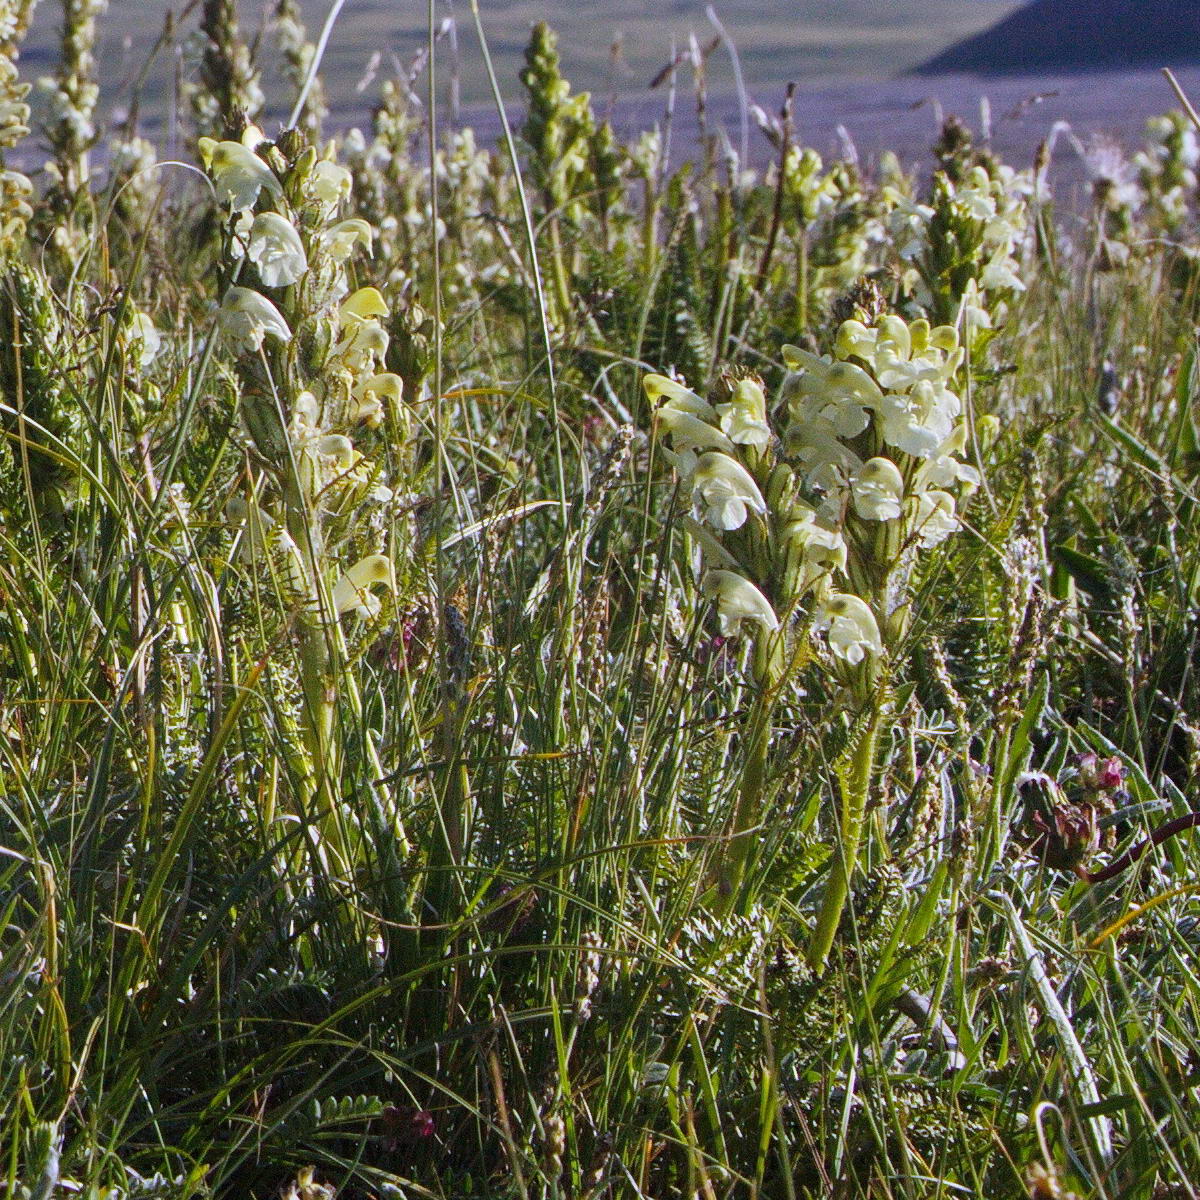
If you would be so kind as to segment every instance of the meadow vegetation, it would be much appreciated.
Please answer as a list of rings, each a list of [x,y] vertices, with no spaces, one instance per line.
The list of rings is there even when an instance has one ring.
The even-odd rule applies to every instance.
[[[1200,761],[1197,285],[1200,280],[1200,146],[1182,112],[1153,121],[1138,156],[1093,152],[1090,211],[1057,214],[1048,154],[1016,171],[952,119],[917,176],[888,155],[870,171],[797,145],[789,110],[754,114],[772,165],[756,172],[718,129],[679,167],[665,123],[624,145],[562,75],[552,32],[536,26],[524,57],[524,121],[493,148],[431,119],[422,75],[384,80],[369,128],[328,134],[317,43],[293,0],[276,0],[268,38],[247,41],[232,0],[203,0],[199,65],[182,83],[189,152],[168,163],[131,122],[100,134],[93,48],[103,0],[67,0],[45,130],[32,134],[19,54],[32,0],[0,0],[0,216],[0,1180],[10,1197],[414,1198],[1193,1197],[1200,1173],[1197,783]],[[293,112],[283,127],[262,115],[268,61]],[[684,58],[669,86],[690,104],[703,67]],[[11,164],[40,137],[47,158],[32,180]]]

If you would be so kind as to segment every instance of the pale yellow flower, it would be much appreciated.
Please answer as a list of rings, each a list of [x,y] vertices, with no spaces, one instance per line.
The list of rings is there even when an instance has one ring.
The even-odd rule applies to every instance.
[[[218,322],[222,331],[230,340],[238,354],[256,352],[260,349],[267,333],[281,341],[290,341],[291,332],[283,316],[271,301],[251,289],[231,285],[222,302]]]
[[[860,663],[869,654],[881,656],[883,649],[877,622],[869,606],[857,596],[841,593],[832,593],[818,611],[813,630],[827,632],[829,646],[834,655],[852,665]]]
[[[307,257],[299,235],[290,222],[276,212],[263,212],[255,217],[249,231],[247,255],[257,268],[263,284],[269,287],[288,286],[298,281],[308,268]]]
[[[755,622],[768,631],[779,629],[779,621],[768,599],[755,585],[736,572],[720,569],[707,571],[702,582],[702,592],[707,598],[715,600],[722,633],[728,635],[739,633],[742,621]]]
[[[380,600],[369,589],[381,583],[394,592],[395,588],[394,570],[390,559],[381,553],[362,558],[341,576],[334,588],[332,598],[336,612],[340,615],[353,610],[359,615],[368,619],[377,615],[382,607]]]
[[[218,141],[203,136],[198,142],[201,158],[212,177],[220,202],[238,212],[253,207],[261,191],[265,189],[276,199],[282,196],[281,184],[267,164],[240,142]]]

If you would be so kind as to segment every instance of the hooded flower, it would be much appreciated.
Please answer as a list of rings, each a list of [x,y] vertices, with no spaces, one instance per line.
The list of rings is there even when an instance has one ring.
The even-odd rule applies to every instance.
[[[716,412],[720,414],[721,428],[732,442],[741,445],[751,445],[761,450],[766,448],[770,441],[771,433],[766,417],[766,401],[761,384],[756,379],[744,378],[737,382],[730,402],[716,406]]]
[[[660,374],[652,373],[643,377],[643,388],[647,396],[652,402],[661,400],[664,402],[657,411],[667,408],[676,411],[689,413],[714,425],[718,424],[719,416],[715,408],[694,392],[681,383]]]
[[[834,655],[852,665],[859,664],[868,654],[881,655],[883,650],[876,619],[867,604],[857,596],[834,592],[826,600],[817,615],[813,630],[827,632],[829,646]]]
[[[707,598],[715,600],[722,634],[729,635],[739,633],[743,620],[756,622],[764,629],[773,631],[779,628],[779,621],[769,601],[757,587],[738,573],[727,570],[709,570],[702,581],[702,592]]]
[[[888,445],[919,458],[932,456],[952,433],[955,421],[961,410],[961,401],[943,382],[923,380],[915,383],[908,392],[887,392],[880,408],[884,440]]]
[[[960,523],[956,515],[954,498],[946,492],[934,489],[922,493],[918,498],[913,523],[922,548],[931,548],[946,539],[959,528]]]
[[[735,460],[720,451],[709,451],[699,458],[692,476],[692,485],[705,507],[705,519],[717,529],[728,530],[737,529],[745,523],[749,508],[762,515],[766,510],[766,504],[752,476]]]
[[[834,573],[844,571],[847,563],[848,549],[841,530],[823,521],[820,512],[798,500],[793,505],[791,518],[784,527],[783,534],[786,550],[786,575],[788,593],[799,598],[815,587],[826,587]]]
[[[221,305],[218,321],[219,326],[238,354],[259,352],[266,334],[285,342],[291,339],[291,331],[279,310],[267,299],[251,289],[231,285],[227,291]]]
[[[1001,290],[1024,291],[1026,286],[1017,273],[1017,262],[1006,252],[1002,250],[995,253],[984,268],[979,279],[980,286],[988,290]]]
[[[201,157],[210,173],[220,202],[237,213],[253,207],[264,188],[276,199],[282,195],[281,184],[266,163],[240,142],[216,140],[202,136],[198,144]]]
[[[345,198],[349,197],[352,186],[352,177],[348,169],[330,160],[322,160],[315,164],[307,181],[307,188],[310,195],[321,203],[335,205]]]
[[[784,346],[783,351],[784,362],[792,369],[800,372],[789,407],[793,424],[799,426],[799,434],[803,436],[806,428],[822,423],[837,438],[853,438],[867,428],[870,411],[875,409],[882,399],[880,388],[867,372],[855,364],[843,361],[831,362],[793,346]]]
[[[373,230],[368,222],[360,218],[350,218],[337,224],[323,234],[322,240],[334,262],[339,265],[345,262],[353,253],[357,246],[362,246],[370,255],[373,239]]]
[[[855,510],[860,517],[866,520],[883,521],[894,520],[900,516],[904,489],[903,477],[896,465],[886,458],[876,457],[865,462],[851,484]]]
[[[352,371],[362,371],[383,360],[390,338],[377,318],[387,316],[388,308],[380,292],[375,287],[364,287],[355,292],[342,303],[339,310],[341,333],[337,349],[338,354]]]
[[[363,558],[342,575],[335,586],[332,595],[333,604],[339,615],[353,610],[362,617],[369,619],[377,615],[382,607],[380,600],[369,590],[373,585],[384,584],[391,590],[396,590],[392,563],[385,555],[375,554]]]
[[[982,478],[976,468],[959,460],[958,456],[964,454],[966,449],[967,429],[966,424],[960,424],[936,452],[922,463],[915,476],[913,490],[918,492],[930,487],[944,489],[961,483],[964,496],[978,489]]]
[[[257,268],[263,284],[269,287],[287,286],[296,282],[308,268],[307,258],[300,237],[294,228],[284,217],[274,212],[264,212],[255,217],[249,231],[247,255]]]
[[[403,396],[403,379],[394,373],[382,373],[367,377],[356,384],[353,390],[354,406],[349,414],[351,421],[363,423],[373,428],[381,424],[385,414],[384,400],[394,406],[398,405]]]

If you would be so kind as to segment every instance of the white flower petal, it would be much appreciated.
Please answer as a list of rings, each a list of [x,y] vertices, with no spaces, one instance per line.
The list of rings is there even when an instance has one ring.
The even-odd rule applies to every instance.
[[[394,592],[395,588],[394,572],[391,561],[386,555],[377,554],[364,557],[341,576],[334,588],[332,598],[335,609],[339,615],[355,609],[359,615],[369,618],[377,614],[380,608],[379,600],[368,591],[374,585],[383,584]]]
[[[702,583],[702,592],[708,598],[715,599],[722,633],[728,635],[739,633],[743,621],[757,622],[764,629],[773,631],[779,628],[779,621],[769,601],[755,585],[736,572],[718,569],[707,572]]]
[[[199,143],[200,154],[212,177],[219,201],[236,212],[253,207],[264,188],[276,199],[282,196],[281,184],[266,163],[240,142],[216,141],[210,138],[200,138]]]
[[[288,286],[296,282],[308,269],[307,257],[298,233],[284,217],[274,212],[264,212],[254,218],[249,234],[247,255],[257,268],[264,285],[270,287]]]
[[[282,315],[271,301],[251,289],[231,285],[223,298],[218,320],[222,332],[229,338],[238,354],[257,352],[261,348],[265,335],[269,334],[281,341],[289,341],[292,333]]]
[[[745,523],[748,508],[760,514],[766,511],[766,504],[753,478],[740,463],[719,451],[710,451],[700,456],[692,477],[693,488],[706,507],[705,516],[710,524],[719,529],[730,530],[738,528]]]
[[[904,483],[902,475],[896,465],[886,458],[876,457],[867,461],[852,481],[851,486],[855,510],[860,517],[866,520],[888,521],[897,519],[901,514]]]
[[[684,385],[666,376],[652,373],[645,375],[642,382],[645,395],[653,402],[661,399],[666,403],[656,411],[662,411],[662,407],[668,407],[672,410],[689,413],[715,426],[718,421],[718,415],[715,409],[706,401]]]
[[[817,614],[813,630],[827,632],[829,646],[834,655],[852,665],[860,663],[868,654],[879,655],[883,652],[877,621],[868,605],[857,596],[833,592],[826,600]]]

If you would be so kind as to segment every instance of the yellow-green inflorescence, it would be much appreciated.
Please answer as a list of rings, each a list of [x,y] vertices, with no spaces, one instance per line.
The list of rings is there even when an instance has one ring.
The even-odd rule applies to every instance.
[[[33,186],[24,174],[6,167],[4,155],[27,135],[30,110],[26,102],[29,86],[21,82],[16,64],[20,43],[25,33],[32,8],[32,0],[0,0],[0,260],[12,253],[22,241],[26,223],[32,216]]]
[[[356,446],[385,421],[400,422],[401,378],[385,369],[388,304],[376,287],[351,288],[350,264],[371,254],[374,230],[366,221],[345,213],[351,195],[351,174],[329,154],[320,157],[294,130],[271,144],[252,126],[240,141],[200,139],[200,153],[226,218],[226,284],[218,313],[218,336],[236,361],[241,387],[241,414],[264,472],[261,483],[230,503],[229,514],[239,534],[243,559],[267,573],[292,608],[298,634],[305,728],[314,792],[328,802],[335,794],[340,763],[332,726],[338,697],[350,690],[339,618],[350,615],[374,621],[395,584],[393,561],[378,531],[392,496],[379,465]]]
[[[902,307],[910,316],[924,315],[934,322],[954,322],[962,326],[965,342],[972,343],[974,334],[1002,323],[1014,298],[1025,290],[1020,262],[1030,235],[1029,202],[1039,196],[1039,185],[1032,173],[1015,171],[1009,166],[977,164],[968,168],[955,180],[946,171],[935,174],[928,204],[911,198],[900,178],[882,187],[887,230],[899,258]]]
[[[747,796],[734,823],[725,884],[736,891],[746,862],[763,782],[771,700],[791,670],[814,655],[842,686],[863,732],[838,773],[843,794],[842,861],[841,895],[823,921],[836,923],[855,858],[879,723],[886,707],[887,659],[899,646],[910,624],[909,582],[915,558],[960,529],[960,505],[981,482],[977,469],[966,460],[970,434],[956,383],[965,355],[955,328],[886,314],[870,325],[854,319],[841,324],[831,353],[821,356],[788,345],[782,353],[789,370],[776,405],[769,406],[761,383],[751,376],[728,380],[712,402],[666,376],[651,374],[643,382],[665,450],[694,504],[688,524],[701,553],[700,590],[715,606],[723,633],[751,632],[754,642],[754,679],[760,698],[749,739]],[[827,944],[813,951],[814,962],[823,961]]]
[[[777,414],[770,415],[761,382],[750,376],[731,382],[726,399],[713,404],[677,381],[652,373],[644,381],[668,455],[694,500],[693,530],[705,552],[705,591],[714,597],[725,632],[734,632],[747,620],[769,631],[806,613],[832,664],[850,668],[875,659],[904,632],[907,598],[902,584],[915,553],[938,544],[959,527],[958,504],[979,485],[979,472],[965,460],[969,434],[954,380],[964,358],[956,329],[887,315],[870,327],[854,319],[842,324],[832,354],[821,356],[788,345],[783,351],[790,370]]]

